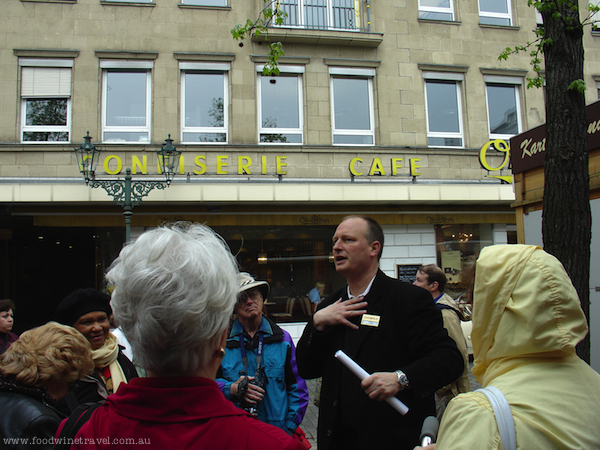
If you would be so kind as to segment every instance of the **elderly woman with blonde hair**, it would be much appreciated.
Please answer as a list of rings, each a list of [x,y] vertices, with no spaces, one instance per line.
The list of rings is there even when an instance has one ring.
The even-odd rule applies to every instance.
[[[23,448],[52,448],[54,435],[61,421],[64,417],[57,408],[57,402],[67,394],[68,388],[80,378],[92,372],[94,367],[90,345],[86,338],[74,329],[54,322],[27,331],[0,357],[0,405],[2,405],[2,417],[0,421],[0,438],[4,449]]]
[[[115,318],[132,347],[137,363],[147,370],[148,377],[134,379],[123,385],[99,407],[77,434],[72,449],[87,448],[86,442],[96,442],[92,447],[96,450],[114,448],[112,442],[144,443],[144,449],[184,448],[244,450],[296,449],[298,445],[284,431],[259,421],[227,400],[214,380],[224,354],[228,323],[236,301],[238,286],[238,266],[224,241],[209,228],[202,225],[177,225],[154,229],[144,233],[132,244],[126,246],[108,272],[107,279],[114,288],[111,303]]]

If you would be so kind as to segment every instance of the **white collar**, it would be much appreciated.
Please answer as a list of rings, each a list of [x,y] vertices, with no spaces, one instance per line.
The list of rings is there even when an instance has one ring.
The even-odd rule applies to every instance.
[[[369,292],[371,288],[373,283],[376,276],[374,276],[371,280],[364,292],[360,295],[359,296],[355,296],[350,293],[349,286],[347,286],[347,289],[348,299],[354,298],[362,296],[365,297]]]

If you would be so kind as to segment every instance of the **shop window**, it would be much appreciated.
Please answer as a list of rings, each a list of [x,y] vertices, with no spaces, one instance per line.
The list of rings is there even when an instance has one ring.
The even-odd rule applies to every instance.
[[[453,0],[419,0],[419,18],[422,19],[446,21],[454,21],[454,11]]]
[[[435,226],[438,263],[446,275],[448,280],[446,291],[455,298],[465,289],[460,282],[460,273],[464,264],[471,258],[476,256],[486,246],[493,245],[493,228],[492,224],[447,224]]]
[[[290,144],[303,144],[302,82],[301,75],[304,71],[304,67],[289,67],[280,67],[281,74],[277,77],[263,76],[261,67],[257,67],[258,72],[258,99],[259,141],[263,143]]]
[[[461,89],[462,74],[448,74],[424,73],[425,84],[426,107],[428,146],[455,147],[463,147],[463,135]]]
[[[300,27],[314,29],[332,29],[355,30],[361,28],[362,14],[362,1],[350,0],[281,0],[276,3],[278,8],[286,14],[283,25],[287,27]]]
[[[479,0],[479,9],[480,23],[483,24],[491,25],[512,26],[511,0]]]
[[[341,67],[329,67],[331,78],[332,113],[333,145],[375,145],[374,127],[373,85],[374,69],[356,69]]]
[[[100,63],[103,70],[102,123],[102,142],[150,142],[151,80],[151,74],[152,62],[139,61],[121,62],[104,61]]]
[[[331,259],[332,245],[332,238],[337,225],[308,225],[306,226],[278,226],[268,227],[232,226],[214,227],[214,230],[224,238],[236,256],[241,271],[248,272],[256,279],[267,281],[271,287],[270,294],[265,304],[265,314],[277,322],[306,322],[312,316],[313,310],[308,295],[317,282],[325,283],[325,287],[322,295],[326,296],[346,285],[346,280],[337,273]]]
[[[72,60],[45,60],[23,59],[19,61],[21,68],[21,142],[70,142],[71,110],[71,74]],[[61,65],[65,67],[47,67],[47,65]]]
[[[519,78],[487,76],[483,78],[486,82],[486,93],[488,116],[489,133],[490,139],[508,139],[522,131],[521,124],[520,97],[520,85],[523,80]]]
[[[180,62],[181,74],[181,87],[182,91],[181,98],[182,132],[181,143],[212,143],[217,142],[224,143],[228,142],[228,97],[227,92],[229,63],[206,64],[200,63],[188,63]]]

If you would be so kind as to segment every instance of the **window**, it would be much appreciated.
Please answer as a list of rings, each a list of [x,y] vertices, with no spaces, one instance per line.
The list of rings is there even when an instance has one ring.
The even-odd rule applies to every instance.
[[[362,1],[358,0],[281,0],[276,2],[281,10],[288,14],[284,21],[284,26],[295,26],[316,29],[344,29],[349,30],[361,28],[362,18]]]
[[[491,139],[507,139],[521,132],[521,120],[519,86],[522,84],[522,79],[509,77],[485,76],[484,80],[486,83],[486,94],[488,113],[489,134]]]
[[[357,69],[341,67],[329,67],[331,78],[333,143],[335,145],[375,145],[374,132],[373,82],[375,69]]]
[[[596,33],[600,32],[600,12],[595,12],[593,13],[589,12],[591,13],[591,17],[590,18],[592,22],[592,32],[596,34]],[[599,7],[600,7],[600,0],[589,0],[589,2],[590,6]]]
[[[152,61],[101,61],[101,67],[103,71],[102,125],[103,133],[102,142],[150,142],[150,110],[151,106],[150,95]]]
[[[264,143],[278,143],[303,144],[303,124],[301,75],[304,71],[304,66],[280,66],[280,75],[276,77],[264,76],[258,72],[258,96],[259,142]],[[257,71],[262,72],[262,66],[257,66]]]
[[[469,263],[469,259],[480,252],[484,247],[495,244],[495,225],[489,224],[468,223],[458,224],[435,225],[437,263],[444,271],[447,277],[446,292],[453,296],[457,296],[464,291],[464,286],[460,284],[461,280],[461,272],[465,263]]]
[[[182,0],[181,3],[187,5],[213,6],[227,6],[227,0]]]
[[[73,60],[60,60],[28,59],[24,58],[19,60],[21,68],[21,142],[70,142],[71,110],[71,73],[73,64]]]
[[[479,8],[480,24],[510,26],[512,25],[511,0],[479,0]]]
[[[419,0],[419,18],[433,20],[450,21],[454,21],[454,15],[453,0]]]
[[[182,133],[181,142],[190,143],[210,143],[219,142],[224,143],[228,142],[228,98],[227,94],[229,63],[208,63],[180,62],[182,98],[181,104],[182,124]]]
[[[424,72],[425,84],[428,146],[463,147],[462,109],[461,98],[461,84],[465,75],[458,73],[438,73]]]
[[[334,266],[329,261],[332,244],[331,237],[334,233],[336,226],[318,224],[293,226],[214,226],[214,231],[225,239],[230,248],[239,249],[243,247],[244,251],[235,253],[241,267],[254,275],[257,280],[272,280],[268,301],[262,312],[273,321],[285,323],[294,322],[306,323],[312,315],[311,303],[307,295],[317,281],[325,282],[325,296],[345,286],[345,280],[337,274]]]
[[[537,28],[543,27],[543,18],[541,14],[538,10],[534,8],[535,10],[536,18],[536,22]]]

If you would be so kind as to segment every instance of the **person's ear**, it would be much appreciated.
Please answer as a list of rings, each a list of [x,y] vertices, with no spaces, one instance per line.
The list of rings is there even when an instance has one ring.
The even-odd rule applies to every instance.
[[[381,243],[378,241],[373,241],[371,244],[371,254],[374,256],[378,255],[381,250]]]

